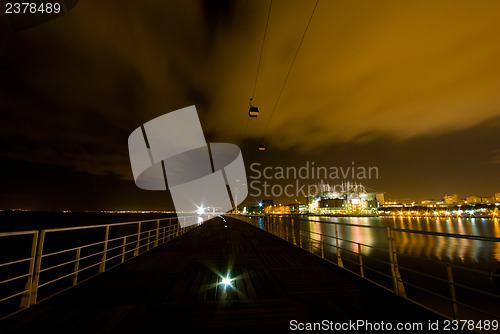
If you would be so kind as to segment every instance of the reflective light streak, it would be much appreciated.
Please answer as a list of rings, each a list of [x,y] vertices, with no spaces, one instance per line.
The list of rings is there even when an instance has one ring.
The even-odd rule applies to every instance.
[[[226,276],[227,277],[222,277],[222,279],[220,284],[224,285],[224,290],[226,290],[229,285],[230,287],[233,280],[234,279],[230,278],[230,270],[228,270]]]

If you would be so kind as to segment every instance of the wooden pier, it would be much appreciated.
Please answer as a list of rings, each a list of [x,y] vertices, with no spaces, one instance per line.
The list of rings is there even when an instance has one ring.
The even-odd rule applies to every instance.
[[[328,321],[334,324],[362,320],[373,323],[423,323],[424,332],[429,321],[444,320],[440,316],[391,293],[357,276],[255,227],[231,217],[217,217],[189,232],[90,280],[0,322],[0,333],[187,333],[190,329],[206,333],[291,333],[290,323],[294,320],[301,323]],[[223,278],[231,278],[230,284],[223,284]]]

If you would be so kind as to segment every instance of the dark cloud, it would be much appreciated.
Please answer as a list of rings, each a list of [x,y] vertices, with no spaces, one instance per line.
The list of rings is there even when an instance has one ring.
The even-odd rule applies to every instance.
[[[456,161],[453,175],[467,175],[472,181],[462,182],[476,191],[476,184],[498,184],[498,176],[487,174],[490,182],[483,182],[482,171],[498,167],[498,149],[500,70],[500,24],[497,17],[500,7],[498,1],[426,1],[342,2],[320,1],[275,112],[270,116],[315,3],[307,0],[274,1],[270,18],[254,100],[261,112],[259,118],[248,120],[248,102],[253,89],[269,5],[269,1],[82,1],[68,13],[48,23],[16,33],[11,31],[4,16],[0,21],[0,155],[13,161],[59,166],[71,170],[131,182],[127,143],[128,135],[141,124],[167,112],[196,104],[207,140],[237,143],[242,146],[246,162],[267,160],[266,155],[256,155],[256,147],[263,137],[274,157],[288,164],[299,163],[308,159],[325,160],[325,164],[353,160],[384,166],[391,174],[373,187],[407,196],[424,196],[424,189],[403,191],[403,181],[418,175],[433,182],[425,183],[429,193],[448,192],[442,189],[453,182],[440,172],[444,161]],[[409,151],[416,151],[421,163],[410,162]],[[489,185],[483,192],[495,191]]]

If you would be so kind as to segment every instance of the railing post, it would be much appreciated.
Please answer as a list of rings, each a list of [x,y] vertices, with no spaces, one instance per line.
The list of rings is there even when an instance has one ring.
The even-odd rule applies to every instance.
[[[73,281],[73,286],[77,285],[78,279],[79,263],[81,251],[81,249],[82,248],[78,247],[76,253],[76,258],[74,270]]]
[[[106,226],[105,237],[103,254],[101,260],[101,264],[100,264],[98,272],[101,273],[105,271],[107,254],[108,243],[109,235],[109,225]]]
[[[392,232],[390,228],[391,227],[387,227],[388,246],[391,271],[393,282],[394,293],[398,295],[406,298],[406,295],[402,279],[399,270],[396,251],[393,242]]]
[[[448,282],[450,287],[451,297],[453,303],[453,307],[454,319],[458,320],[458,308],[456,295],[454,282],[452,272],[452,268],[450,264],[451,263],[446,263],[447,270]]]
[[[122,264],[125,260],[126,250],[126,242],[127,236],[124,236],[123,240],[122,251],[122,255],[121,262]]]
[[[358,253],[360,269],[360,273],[361,277],[364,277],[364,273],[363,260],[361,252],[361,244],[359,243],[357,243],[358,247]]]
[[[162,239],[162,243],[165,243],[166,232],[166,228],[164,225],[163,230]]]
[[[147,245],[147,250],[151,249],[150,248],[150,242],[151,232],[152,231],[148,230]]]
[[[22,299],[20,305],[21,308],[27,308],[30,306],[30,302],[32,290],[33,282],[33,278],[35,266],[36,252],[37,248],[38,236],[38,232],[35,232],[33,235],[31,253],[31,255],[29,267],[29,274],[25,287],[26,292],[23,294]]]
[[[337,224],[334,225],[335,235],[336,242],[337,258],[338,266],[344,268],[343,263],[340,251],[339,245],[338,228]]]
[[[38,248],[36,256],[35,270],[34,275],[32,286],[31,296],[30,301],[30,305],[32,305],[36,304],[37,300],[37,293],[38,289],[41,266],[41,265],[43,254],[43,249],[46,230],[42,230],[40,235],[40,239],[38,243]]]
[[[157,247],[158,246],[159,238],[159,232],[160,220],[157,220],[156,235],[155,241],[154,243],[154,247]]]
[[[139,222],[138,225],[137,241],[136,246],[134,253],[134,257],[139,255],[140,242],[141,236],[141,222]]]

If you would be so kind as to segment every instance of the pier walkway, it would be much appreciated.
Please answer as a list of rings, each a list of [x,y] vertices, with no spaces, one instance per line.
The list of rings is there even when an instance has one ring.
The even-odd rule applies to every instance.
[[[443,318],[264,231],[231,217],[217,217],[173,240],[58,295],[31,307],[0,322],[0,333],[145,333],[149,332],[168,333],[186,333],[190,330],[219,333],[275,333],[292,332],[289,323],[295,319],[299,323],[329,321],[333,324],[361,320],[373,323],[422,323],[424,333],[429,322]],[[230,284],[222,278],[232,278]]]

